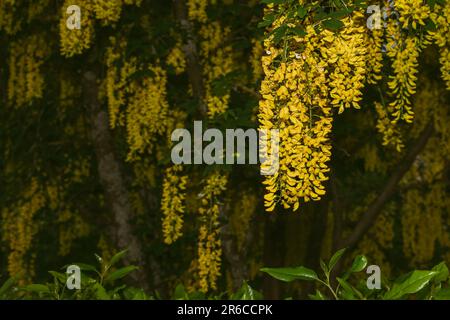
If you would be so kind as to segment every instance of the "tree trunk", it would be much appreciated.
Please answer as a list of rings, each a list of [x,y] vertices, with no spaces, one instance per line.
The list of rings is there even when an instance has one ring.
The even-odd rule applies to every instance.
[[[133,232],[130,221],[133,215],[129,197],[122,174],[119,162],[115,154],[113,140],[109,128],[109,124],[107,112],[101,108],[100,102],[98,100],[98,92],[97,75],[92,71],[84,72],[83,87],[85,105],[90,115],[91,125],[91,136],[97,159],[99,177],[105,193],[108,205],[113,214],[115,223],[115,232],[114,236],[117,246],[121,249],[129,249],[125,259],[126,264],[136,264],[141,268],[130,276],[141,288],[148,289],[148,282],[144,267],[145,263],[139,240]]]

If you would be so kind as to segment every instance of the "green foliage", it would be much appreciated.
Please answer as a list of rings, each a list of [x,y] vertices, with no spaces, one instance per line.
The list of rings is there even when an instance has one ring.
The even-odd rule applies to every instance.
[[[36,299],[65,300],[115,300],[119,299],[136,300],[143,300],[152,299],[143,290],[125,285],[117,281],[126,277],[136,270],[136,266],[117,267],[118,262],[125,256],[126,252],[125,250],[114,255],[109,261],[97,255],[96,256],[98,264],[97,266],[81,263],[73,263],[81,269],[81,288],[70,290],[66,286],[68,278],[71,275],[62,272],[48,271],[52,277],[52,281],[42,284],[32,284],[16,288],[16,295],[9,298]],[[0,298],[3,291],[0,288]],[[8,285],[6,282],[2,288]],[[67,269],[66,265],[62,269]]]
[[[320,261],[323,277],[317,276],[316,272],[303,266],[291,268],[261,268],[262,271],[279,280],[289,282],[296,280],[316,281],[317,284],[327,289],[327,293],[316,288],[315,294],[309,294],[309,298],[313,300],[321,300],[328,299],[328,293],[333,298],[337,300],[356,300],[379,299],[387,300],[402,299],[445,300],[450,299],[450,285],[449,271],[447,265],[443,262],[437,265],[431,270],[415,270],[399,277],[391,282],[387,281],[383,278],[383,284],[381,289],[368,289],[366,282],[362,281],[357,282],[348,280],[350,275],[362,272],[368,264],[367,258],[363,255],[359,255],[354,258],[352,265],[339,276],[333,272],[340,259],[345,254],[345,248],[334,253],[327,265],[324,261]],[[354,285],[350,282],[356,282]]]

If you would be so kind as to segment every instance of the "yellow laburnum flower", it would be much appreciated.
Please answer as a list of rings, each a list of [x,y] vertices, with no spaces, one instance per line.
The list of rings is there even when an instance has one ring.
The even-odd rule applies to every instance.
[[[278,129],[280,138],[279,155],[279,171],[272,176],[265,176],[263,181],[266,191],[264,201],[267,212],[273,211],[279,202],[285,209],[292,208],[295,212],[299,207],[301,202],[307,202],[313,200],[319,200],[325,193],[323,182],[327,180],[326,174],[329,170],[326,164],[330,159],[331,153],[331,147],[328,136],[331,131],[332,123],[331,109],[328,96],[327,71],[329,64],[318,51],[321,39],[312,26],[307,26],[307,36],[293,39],[290,46],[303,48],[302,53],[290,52],[283,58],[283,51],[273,43],[273,37],[267,38],[264,42],[266,53],[262,58],[263,69],[265,76],[262,82],[260,91],[262,98],[259,104],[259,116],[260,128],[265,130]],[[260,146],[263,152],[271,152],[272,147],[270,138]],[[270,164],[262,163],[262,168]],[[282,19],[274,24],[280,23]],[[281,56],[282,61],[278,62]]]
[[[208,0],[188,0],[187,2],[188,12],[188,16],[190,20],[195,21],[202,23],[205,23],[207,20],[206,8],[208,4]]]
[[[323,36],[320,49],[324,59],[328,62],[329,73],[328,78],[328,83],[330,87],[331,104],[339,109],[340,114],[347,108],[353,107],[359,109],[359,103],[362,98],[362,92],[367,70],[366,66],[367,52],[366,44],[365,40],[367,32],[363,24],[360,13],[355,13],[354,15],[343,20],[344,26],[340,31],[335,34],[327,30],[323,31]],[[379,70],[381,66],[379,63],[374,65]],[[381,57],[377,56],[378,62]]]
[[[399,20],[403,28],[408,28],[408,26],[412,26],[415,30],[419,26],[425,26],[425,21],[430,15],[430,7],[426,3],[426,1],[420,0],[395,0],[395,8],[399,14]]]
[[[219,198],[226,189],[227,177],[217,172],[215,172],[206,179],[205,185],[199,195],[201,204],[199,211],[199,219],[201,222],[198,239],[198,258],[197,265],[198,287],[203,292],[217,289],[217,280],[221,273],[221,258],[222,252],[221,245],[221,241],[219,237],[219,222],[218,220],[220,212],[219,205]]]
[[[89,0],[81,0],[76,3],[81,8],[81,18],[80,29],[69,29],[66,24],[68,17],[66,11],[69,6],[73,4],[71,0],[66,0],[61,9],[61,16],[59,24],[60,42],[60,53],[65,57],[70,57],[81,54],[91,47],[94,37],[94,23],[93,18],[92,5]]]
[[[383,138],[382,144],[386,146],[392,146],[399,152],[403,151],[404,145],[403,140],[401,134],[397,125],[393,123],[389,118],[389,113],[381,103],[376,102],[375,106],[378,117],[376,128]]]
[[[186,67],[186,60],[183,52],[181,49],[181,42],[177,42],[176,46],[172,49],[167,57],[166,62],[167,64],[171,66],[175,69],[175,73],[178,75],[184,72]]]
[[[47,42],[41,35],[37,34],[19,40],[11,43],[9,53],[9,60],[8,97],[9,104],[19,108],[30,103],[35,99],[43,98],[44,86],[44,77],[41,71],[41,67],[48,55],[49,49]]]
[[[182,236],[183,216],[185,212],[185,208],[184,203],[186,195],[186,186],[188,177],[182,174],[182,166],[174,166],[166,169],[163,185],[163,192],[161,202],[161,209],[163,214],[162,225],[163,229],[164,241],[166,244],[170,244],[176,241],[180,237]]]

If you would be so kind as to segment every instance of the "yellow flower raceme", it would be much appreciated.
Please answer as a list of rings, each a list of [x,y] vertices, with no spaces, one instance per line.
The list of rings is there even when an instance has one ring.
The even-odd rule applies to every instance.
[[[334,34],[330,31],[326,30],[322,32],[322,36],[320,49],[324,58],[328,63],[329,73],[327,81],[330,87],[331,104],[339,109],[340,114],[347,108],[352,107],[359,109],[359,103],[362,98],[362,94],[361,90],[363,89],[366,75],[366,59],[367,53],[365,39],[367,31],[361,22],[361,15],[356,14],[344,20],[345,25],[340,32]],[[379,63],[374,66],[379,69]]]
[[[399,13],[399,20],[403,28],[407,28],[411,25],[415,29],[419,26],[425,26],[425,21],[430,15],[430,7],[425,3],[428,1],[418,0],[395,0],[395,8]]]
[[[412,122],[414,115],[411,105],[411,96],[416,93],[416,85],[418,69],[418,59],[420,51],[418,40],[415,36],[405,38],[397,37],[395,39],[399,39],[399,43],[389,46],[390,49],[386,52],[391,59],[394,75],[389,77],[390,79],[388,86],[394,99],[389,106],[393,111],[392,115],[394,123],[400,120],[403,120],[408,123]]]
[[[391,122],[389,118],[389,114],[385,108],[381,103],[375,102],[375,106],[378,117],[377,123],[376,127],[379,133],[383,135],[383,140],[382,144],[386,146],[388,145],[392,146],[399,152],[403,151],[404,145],[403,140],[401,134],[397,125]]]
[[[15,107],[21,107],[30,103],[35,99],[42,98],[44,89],[44,77],[41,71],[41,67],[48,55],[49,49],[45,39],[40,35],[32,35],[11,44],[9,54],[8,102]]]
[[[136,159],[145,151],[151,151],[151,147],[158,135],[164,134],[167,124],[167,117],[169,108],[166,97],[166,90],[167,76],[165,71],[159,67],[149,67],[154,76],[144,78],[140,82],[128,87],[131,91],[126,112],[126,118],[127,140],[130,149],[126,160],[130,161]]]
[[[197,267],[198,273],[199,289],[203,292],[217,289],[217,280],[220,275],[222,249],[221,248],[221,241],[219,237],[219,222],[218,220],[220,211],[219,206],[219,199],[226,187],[227,181],[227,177],[216,172],[208,176],[204,187],[200,194],[201,206],[199,209],[199,219],[201,222],[198,239],[198,258]]]
[[[439,47],[440,56],[439,60],[441,64],[441,69],[442,77],[446,84],[448,90],[450,90],[450,1],[446,1],[445,4],[441,5],[436,4],[434,10],[431,14],[431,20],[435,23],[436,27],[436,31],[431,32],[431,36]]]
[[[92,44],[94,36],[94,23],[93,18],[92,5],[89,0],[81,0],[76,3],[80,7],[81,13],[81,18],[80,29],[75,29],[71,30],[67,28],[67,22],[68,16],[66,11],[69,6],[73,4],[71,0],[66,0],[63,5],[61,11],[61,16],[59,25],[60,39],[60,50],[62,55],[66,57],[70,57],[81,54],[86,50],[89,49]]]
[[[260,129],[266,130],[279,129],[280,134],[279,161],[279,171],[272,176],[266,176],[264,182],[266,193],[264,197],[267,211],[272,211],[278,202],[285,208],[292,208],[297,211],[301,201],[319,200],[325,193],[323,182],[327,180],[326,174],[329,170],[326,164],[329,160],[331,155],[331,147],[328,136],[331,131],[332,123],[332,115],[328,96],[327,71],[327,61],[316,51],[320,44],[320,38],[311,26],[307,26],[307,36],[295,38],[291,45],[305,48],[301,53],[290,52],[287,56],[286,61],[278,62],[283,53],[281,49],[274,46],[270,37],[265,42],[266,55],[262,59],[262,63],[265,77],[261,85],[261,97],[259,115]],[[269,151],[272,147],[263,145],[263,151]],[[262,168],[267,164],[263,163]]]
[[[181,43],[177,42],[176,46],[172,49],[167,57],[167,59],[166,63],[171,66],[175,69],[175,73],[178,75],[184,72],[186,67],[186,62],[184,54],[182,50],[181,49]]]
[[[10,251],[8,258],[8,271],[11,276],[18,276],[21,284],[29,282],[34,274],[34,266],[35,254],[28,258],[30,248],[32,247],[34,237],[37,233],[39,229],[39,225],[35,220],[37,213],[45,206],[45,198],[37,179],[33,178],[30,184],[24,192],[22,199],[12,207],[3,209],[2,214],[2,238],[7,244]]]
[[[161,208],[163,215],[162,225],[163,227],[164,242],[170,244],[177,240],[182,235],[183,217],[185,210],[184,202],[186,195],[186,186],[188,177],[182,174],[182,166],[174,166],[166,169],[163,185],[163,192],[161,202]]]
[[[189,0],[187,1],[188,11],[188,15],[190,20],[195,21],[202,23],[204,23],[207,21],[207,17],[206,10],[208,4],[208,0]]]

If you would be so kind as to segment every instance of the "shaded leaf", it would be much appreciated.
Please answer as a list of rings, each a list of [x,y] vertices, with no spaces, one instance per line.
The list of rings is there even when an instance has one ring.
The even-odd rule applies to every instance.
[[[305,280],[309,281],[318,279],[317,274],[313,270],[300,266],[301,267],[287,268],[262,268],[261,271],[267,273],[271,276],[279,280],[289,282],[295,280]]]

